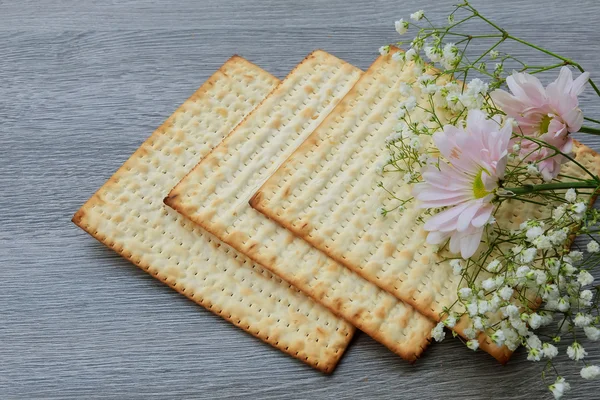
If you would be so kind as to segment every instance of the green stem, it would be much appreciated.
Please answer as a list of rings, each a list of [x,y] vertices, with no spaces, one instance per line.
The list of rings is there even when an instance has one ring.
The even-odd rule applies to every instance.
[[[507,35],[507,38],[509,38],[513,40],[518,42],[535,49],[541,52],[559,59],[567,63],[568,64],[575,65],[576,63],[569,59],[552,52],[543,48],[528,42],[524,40],[517,37],[511,35]]]
[[[478,17],[496,29],[504,35],[507,35],[507,32],[503,29],[491,21],[480,14],[478,10],[477,10],[469,4],[467,2],[467,7],[472,11],[474,15]]]
[[[561,182],[544,184],[536,185],[531,185],[527,184],[521,187],[505,188],[505,190],[509,191],[517,195],[527,194],[539,192],[544,191],[560,189],[581,188],[597,188],[600,186],[600,182],[597,180],[588,180],[580,182]]]
[[[535,70],[529,72],[530,74],[534,74],[550,70],[564,65],[564,63],[558,63],[560,64],[556,64],[545,67],[541,67],[527,66],[527,69],[531,68]]]
[[[472,63],[475,64],[476,64],[488,54],[498,46],[504,41],[504,38],[503,38],[497,42],[486,51],[477,59]]]
[[[600,124],[600,121],[598,120],[587,117],[584,117],[584,120],[592,122],[599,124]]]
[[[593,128],[584,126],[582,126],[579,131],[579,132],[591,134],[598,135],[600,135],[600,129]]]

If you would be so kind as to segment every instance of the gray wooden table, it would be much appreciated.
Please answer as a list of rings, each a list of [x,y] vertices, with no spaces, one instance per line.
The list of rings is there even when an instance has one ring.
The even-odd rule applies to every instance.
[[[508,365],[503,367],[483,352],[474,353],[452,338],[430,347],[419,362],[411,366],[362,333],[358,334],[333,375],[325,376],[258,341],[172,291],[100,245],[70,222],[71,216],[163,120],[233,53],[241,54],[281,78],[310,51],[320,47],[366,70],[380,45],[396,38],[392,21],[419,8],[441,18],[455,0],[387,1],[259,1],[59,0],[0,0],[0,399],[61,398],[352,398],[428,399],[549,398],[539,376],[544,364],[527,362],[525,353],[519,350]],[[475,3],[513,33],[536,41],[574,58],[600,76],[600,4],[596,0],[576,1],[554,0],[479,1]],[[571,399],[600,398],[598,381],[583,385],[575,367],[564,372],[575,385]],[[600,116],[600,100],[587,91],[582,104],[589,115]],[[599,346],[588,348],[592,362],[600,362]],[[600,151],[600,140],[584,136],[583,141]]]

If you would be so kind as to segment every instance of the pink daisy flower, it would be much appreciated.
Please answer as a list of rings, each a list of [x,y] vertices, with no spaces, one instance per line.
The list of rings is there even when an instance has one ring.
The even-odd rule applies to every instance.
[[[583,121],[583,113],[579,107],[578,96],[582,91],[589,78],[589,73],[583,73],[574,81],[570,69],[565,66],[561,68],[558,78],[545,88],[537,78],[527,73],[515,73],[506,80],[508,86],[512,94],[499,89],[490,94],[496,105],[500,108],[509,116],[515,119],[521,132],[525,135],[535,137],[557,148],[562,152],[567,154],[571,152],[573,143],[568,133],[580,131]],[[561,164],[565,162],[566,158],[560,155],[548,158],[555,152],[551,149],[543,147],[536,151],[538,144],[528,140],[522,140],[520,154],[530,161],[539,161],[538,167],[544,179],[548,181],[556,177],[559,173]]]
[[[461,254],[463,258],[470,258],[479,247],[486,223],[490,220],[494,206],[491,202],[506,168],[508,148],[512,133],[512,126],[507,123],[502,127],[498,121],[486,119],[486,114],[479,110],[472,110],[468,112],[466,129],[446,124],[443,131],[433,134],[433,141],[447,162],[440,160],[439,168],[429,167],[422,175],[424,181],[415,185],[413,191],[415,198],[419,200],[421,208],[434,208],[449,207],[427,219],[423,229],[429,232],[427,239],[428,243],[439,244],[450,238],[449,248],[452,252]]]

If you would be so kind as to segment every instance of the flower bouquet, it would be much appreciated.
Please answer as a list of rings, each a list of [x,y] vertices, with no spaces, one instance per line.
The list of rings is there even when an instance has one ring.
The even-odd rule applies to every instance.
[[[527,349],[529,361],[544,362],[543,377],[552,374],[548,386],[558,400],[570,387],[553,360],[561,350],[580,366],[581,378],[592,379],[600,377],[600,367],[586,363],[586,346],[600,339],[599,290],[591,273],[600,263],[600,247],[598,239],[600,212],[591,207],[600,187],[600,177],[572,156],[577,144],[571,133],[600,134],[600,121],[586,116],[579,107],[578,97],[588,85],[600,97],[600,91],[587,72],[575,61],[514,36],[484,16],[468,2],[457,5],[443,24],[435,24],[422,10],[394,23],[400,36],[416,29],[416,34],[406,52],[395,51],[392,56],[400,65],[414,67],[416,79],[399,87],[404,98],[399,112],[397,129],[386,139],[390,158],[381,167],[381,174],[394,174],[412,186],[411,197],[396,196],[393,188],[385,188],[393,201],[379,210],[383,217],[391,213],[402,213],[411,202],[425,211],[422,215],[428,243],[437,246],[460,280],[456,303],[444,310],[431,335],[438,341],[445,339],[444,327],[452,328],[461,321],[466,345],[475,351],[479,346],[478,336],[485,335],[498,346],[505,346],[512,351],[521,345]],[[545,65],[532,65],[525,59],[503,51],[504,45],[511,42],[544,54],[550,61]],[[505,216],[519,207],[531,207],[535,218],[514,222]],[[585,239],[581,251],[570,249],[576,234]],[[545,86],[537,76],[559,75]],[[483,31],[469,32],[472,22],[483,26]],[[386,55],[392,48],[384,45],[379,51]],[[416,111],[425,117],[414,120]],[[474,45],[484,51],[471,51]]]

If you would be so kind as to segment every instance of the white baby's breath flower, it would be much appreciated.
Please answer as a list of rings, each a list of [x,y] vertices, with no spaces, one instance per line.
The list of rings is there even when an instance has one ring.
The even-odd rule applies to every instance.
[[[590,253],[596,253],[600,251],[600,246],[598,242],[594,240],[591,240],[587,245],[587,251]]]
[[[511,298],[514,291],[511,287],[507,286],[503,286],[498,292],[499,296],[504,300],[507,301]]]
[[[379,207],[377,210],[377,214],[381,216],[385,216],[386,215],[386,211],[383,207]]]
[[[548,311],[542,311],[538,314],[542,317],[542,321],[541,326],[545,326],[550,324],[553,321],[554,317],[553,313],[552,313]]]
[[[452,43],[448,43],[444,46],[442,60],[441,58],[440,62],[445,69],[454,69],[459,61],[458,55],[459,51],[457,47]]]
[[[433,62],[440,62],[442,58],[443,53],[441,49],[437,47],[428,46],[424,48],[426,56]]]
[[[559,311],[564,312],[568,311],[570,307],[570,303],[568,298],[565,296],[566,297],[562,297],[558,300],[557,305],[556,307]]]
[[[570,208],[574,213],[573,218],[577,220],[581,220],[587,208],[586,204],[582,202],[580,202],[573,204]]]
[[[490,291],[495,289],[496,287],[496,283],[494,278],[488,278],[482,282],[482,288],[487,291]]]
[[[594,379],[600,376],[600,367],[595,365],[593,365],[582,368],[580,372],[581,377],[588,380]]]
[[[513,152],[518,153],[521,149],[521,145],[519,143],[515,143],[512,147]]]
[[[390,48],[389,44],[384,46],[381,46],[379,49],[379,53],[383,56],[389,54]]]
[[[552,212],[552,216],[553,220],[557,222],[561,220],[562,218],[566,216],[566,208],[563,206],[557,206]]]
[[[516,329],[519,334],[519,335],[524,336],[528,335],[529,331],[526,324],[523,320],[516,318],[510,318],[509,321],[514,329]]]
[[[473,325],[476,330],[481,331],[484,329],[484,320],[479,316],[477,316],[473,318]]]
[[[480,95],[475,95],[468,92],[459,95],[459,100],[467,109],[471,110],[475,109],[479,109],[482,107],[483,103],[483,97]]]
[[[587,338],[591,340],[592,341],[596,341],[600,339],[600,331],[597,327],[589,326],[584,328],[584,332]]]
[[[449,315],[443,322],[446,327],[452,328],[456,325],[457,319],[455,315]]]
[[[557,400],[561,399],[565,392],[569,391],[570,389],[570,385],[569,383],[565,381],[565,379],[559,376],[556,380],[555,383],[549,386],[550,391],[552,392],[556,400]]]
[[[490,51],[489,55],[491,59],[495,59],[497,58],[499,54],[498,51],[494,50],[493,50],[491,51]]]
[[[465,288],[461,288],[458,292],[460,298],[465,299],[466,299],[472,296],[472,289],[471,289],[467,287]]]
[[[491,305],[489,301],[485,300],[481,300],[478,303],[479,314],[484,314],[491,310]]]
[[[583,253],[580,251],[573,250],[568,253],[568,257],[570,261],[567,261],[571,263],[572,263],[580,261],[583,259]]]
[[[545,284],[547,281],[547,273],[542,270],[537,270],[533,271],[536,284],[541,285]]]
[[[403,178],[402,178],[405,183],[409,183],[412,179],[413,177],[411,173],[409,172],[408,172],[404,174]]]
[[[416,49],[412,48],[405,53],[405,60],[408,62],[413,61],[417,55]]]
[[[409,112],[413,110],[416,106],[417,102],[417,100],[415,96],[411,96],[401,103],[401,107],[405,109]]]
[[[527,230],[526,235],[528,241],[531,242],[536,238],[542,235],[544,232],[543,228],[539,226],[534,226],[532,227],[531,227]]]
[[[499,260],[493,260],[487,265],[486,269],[490,272],[494,273],[498,272],[501,268],[501,264]]]
[[[503,314],[505,317],[516,318],[519,316],[519,311],[517,307],[515,305],[511,304],[503,308]]]
[[[579,300],[582,304],[584,306],[590,306],[592,302],[593,296],[593,292],[590,290],[584,290],[580,292],[579,296]]]
[[[538,168],[536,164],[532,163],[531,163],[527,165],[527,169],[526,170],[528,175],[531,176],[538,176],[540,173]]]
[[[528,347],[536,349],[541,350],[542,348],[542,343],[538,336],[536,335],[531,335],[531,336],[527,338],[527,346],[530,346]]]
[[[537,249],[542,250],[547,250],[552,248],[553,247],[551,239],[548,236],[542,235],[533,240],[533,244],[535,245]]]
[[[569,203],[573,203],[575,202],[577,198],[577,194],[575,190],[572,188],[570,188],[565,194],[565,200],[569,202]]]
[[[489,88],[489,85],[480,79],[479,78],[475,78],[470,81],[467,87],[467,91],[472,95],[483,94],[487,93]]]
[[[455,259],[451,260],[450,261],[450,265],[453,269],[453,274],[457,276],[461,275],[463,268],[461,260]]]
[[[543,287],[542,295],[543,299],[547,301],[550,300],[557,300],[559,295],[559,291],[557,285],[553,284],[548,284]],[[555,272],[554,275],[556,275]]]
[[[516,274],[516,276],[519,278],[527,278],[531,270],[530,267],[526,266],[521,266],[517,269]]]
[[[537,249],[533,248],[528,248],[521,252],[520,259],[522,263],[528,264],[532,262],[533,262],[537,253]]]
[[[398,34],[402,35],[406,33],[409,27],[409,22],[401,18],[400,20],[396,21],[395,22],[395,28],[398,33]]]
[[[435,77],[429,74],[423,74],[417,78],[417,82],[420,87],[423,88],[424,88],[429,84],[433,82],[435,82]]]
[[[428,94],[432,95],[438,92],[441,88],[441,87],[435,84],[429,84],[423,89],[426,94]]]
[[[404,52],[398,51],[392,54],[392,60],[398,63],[403,63],[405,55]]]
[[[438,342],[439,342],[443,341],[445,337],[444,325],[441,321],[433,328],[432,333],[432,337]]]
[[[528,355],[527,360],[536,362],[541,360],[543,354],[541,350],[534,348],[528,348]]]
[[[478,314],[478,306],[477,302],[473,302],[466,305],[467,313],[472,317]]]
[[[413,95],[413,90],[412,85],[402,82],[399,87],[400,94],[405,97],[409,97],[409,96]]]
[[[500,297],[496,294],[495,293],[492,297],[492,298],[489,303],[490,305],[490,311],[492,312],[496,312],[500,308],[502,301]]]
[[[503,286],[503,285],[505,282],[507,277],[510,276],[511,279],[512,277],[512,272],[506,275],[506,276],[502,274],[498,274],[494,279],[496,288]]]
[[[578,283],[582,286],[586,286],[592,284],[594,280],[594,278],[588,271],[582,270],[578,275],[577,279]]]
[[[553,345],[549,343],[544,343],[542,346],[542,351],[545,358],[551,359],[557,356],[558,354],[558,348]]]
[[[474,351],[476,351],[479,347],[479,341],[472,339],[473,340],[469,340],[466,344],[468,348]]]
[[[517,332],[513,328],[509,326],[507,321],[503,321],[501,325],[503,334],[505,338],[505,345],[512,351],[516,350],[517,347],[521,344],[521,340]]]
[[[564,275],[567,276],[572,276],[577,270],[573,265],[568,262],[566,262],[561,264],[560,272]],[[560,282],[562,283],[566,283],[566,281],[564,280]],[[566,261],[567,257],[565,257]]]
[[[548,236],[553,245],[560,245],[564,243],[567,239],[568,238],[568,234],[567,229],[562,229],[558,230],[549,232]]]
[[[587,352],[579,343],[575,341],[572,345],[567,348],[567,355],[573,360],[578,361],[582,359],[584,359],[587,354]]]
[[[539,314],[535,313],[532,313],[529,318],[529,320],[528,322],[530,326],[532,329],[536,329],[540,327],[542,323],[542,318]]]
[[[463,333],[467,339],[474,339],[477,335],[478,332],[471,326],[463,330]]]
[[[502,346],[504,344],[505,340],[505,336],[503,331],[502,330],[498,330],[492,334],[491,337],[492,341],[498,345],[498,346]]]
[[[424,11],[422,10],[420,10],[415,12],[411,14],[410,13],[410,18],[415,21],[417,21],[421,20],[424,16]]]
[[[589,326],[592,321],[592,316],[588,315],[590,314],[577,313],[576,316],[573,321],[574,325],[578,327],[584,327]]]

